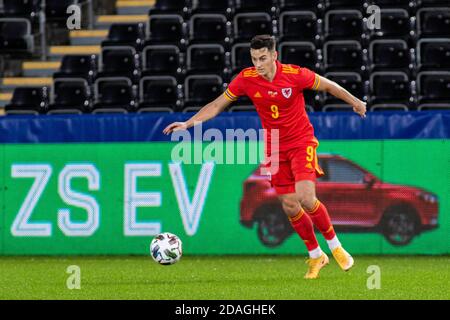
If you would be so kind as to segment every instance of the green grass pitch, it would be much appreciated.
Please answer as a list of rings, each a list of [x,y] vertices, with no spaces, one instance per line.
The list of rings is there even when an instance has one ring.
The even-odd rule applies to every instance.
[[[355,267],[347,273],[340,270],[334,260],[330,256],[330,264],[322,270],[320,278],[315,280],[304,280],[303,276],[306,270],[305,258],[298,256],[222,256],[218,257],[184,256],[178,264],[167,266],[157,265],[149,256],[101,257],[0,257],[0,299],[145,299],[154,300],[241,299],[300,300],[323,299],[450,299],[450,256],[355,256]],[[81,289],[67,289],[67,281],[71,274],[66,273],[69,265],[76,265],[80,267]],[[380,279],[381,289],[367,289],[368,278],[374,274],[366,272],[371,265],[379,266],[381,272]]]

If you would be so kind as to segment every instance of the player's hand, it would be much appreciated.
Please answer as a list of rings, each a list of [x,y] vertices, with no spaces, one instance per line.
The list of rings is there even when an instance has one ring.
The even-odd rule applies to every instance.
[[[164,135],[168,135],[176,131],[185,130],[188,128],[186,122],[174,122],[167,126],[163,131]]]
[[[354,112],[358,113],[362,118],[365,118],[366,116],[366,103],[361,101],[362,100],[358,100],[358,101],[353,107]]]

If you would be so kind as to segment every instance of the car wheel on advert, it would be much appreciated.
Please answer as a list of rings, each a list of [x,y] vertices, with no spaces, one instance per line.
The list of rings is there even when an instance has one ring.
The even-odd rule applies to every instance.
[[[388,211],[384,217],[383,228],[383,232],[386,238],[391,244],[396,245],[406,245],[410,243],[414,236],[418,234],[418,221],[417,217],[410,209],[403,207],[398,207]]]
[[[279,245],[286,239],[289,234],[289,226],[285,215],[280,209],[268,208],[269,210],[265,209],[257,218],[257,228],[258,236],[261,242],[265,245],[269,247],[275,247]]]

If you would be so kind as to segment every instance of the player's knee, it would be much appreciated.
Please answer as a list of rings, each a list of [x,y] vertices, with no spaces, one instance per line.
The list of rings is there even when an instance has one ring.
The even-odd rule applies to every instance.
[[[284,212],[289,216],[295,216],[300,210],[300,206],[297,200],[292,199],[288,198],[281,198],[281,201]]]
[[[299,192],[298,196],[302,207],[307,210],[312,210],[315,204],[316,200],[315,194],[312,192]]]

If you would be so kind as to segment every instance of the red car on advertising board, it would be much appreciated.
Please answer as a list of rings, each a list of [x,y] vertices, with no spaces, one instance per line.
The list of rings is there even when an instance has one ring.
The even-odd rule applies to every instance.
[[[336,230],[345,231],[381,232],[389,242],[395,245],[406,245],[417,235],[426,230],[437,228],[438,210],[438,200],[437,195],[423,189],[411,186],[392,184],[382,181],[374,175],[350,160],[338,155],[318,154],[319,165],[324,169],[326,175],[317,180],[316,188],[317,196],[327,207],[333,224]],[[249,228],[256,224],[259,239],[265,246],[274,247],[280,245],[293,231],[284,213],[275,192],[266,176],[261,175],[259,166],[243,183],[243,194],[240,205],[240,223]]]

